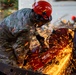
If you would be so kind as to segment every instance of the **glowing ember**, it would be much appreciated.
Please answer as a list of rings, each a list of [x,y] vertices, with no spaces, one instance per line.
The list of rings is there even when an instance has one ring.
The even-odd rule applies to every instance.
[[[71,58],[72,50],[72,46],[73,46],[71,41],[73,40],[69,39],[69,33],[71,33],[72,37],[74,35],[71,30],[69,30],[65,28],[62,28],[55,31],[55,32],[50,35],[49,42],[49,50],[48,48],[45,52],[44,50],[44,48],[42,52],[39,52],[39,48],[40,50],[39,46],[38,48],[39,44],[35,39],[37,38],[33,38],[33,41],[36,41],[34,42],[32,42],[34,46],[33,48],[36,48],[34,49],[35,51],[29,56],[31,57],[27,56],[30,57],[28,59],[28,63],[24,66],[22,67],[24,68],[30,70],[28,69],[33,69],[33,71],[36,71],[44,73],[42,74],[57,75],[63,75],[64,73],[64,72],[68,66],[69,64],[69,62]],[[37,45],[35,44],[38,43]]]
[[[53,63],[49,65],[45,68],[44,69],[42,72],[45,74],[54,75],[64,75],[62,74],[63,72],[67,67],[69,63],[71,57],[72,49],[73,48],[68,47],[67,49],[67,47],[63,49],[63,51],[59,52],[64,54],[64,56],[62,55],[57,55],[55,62],[53,62]],[[57,61],[58,61],[58,64],[54,63]]]

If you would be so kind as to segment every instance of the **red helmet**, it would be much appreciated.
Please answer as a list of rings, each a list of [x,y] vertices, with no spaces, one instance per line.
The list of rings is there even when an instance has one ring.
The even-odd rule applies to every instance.
[[[51,4],[45,1],[37,1],[39,2],[35,2],[32,7],[33,7],[34,12],[40,15],[45,18],[46,17],[50,17],[52,12],[52,8]]]

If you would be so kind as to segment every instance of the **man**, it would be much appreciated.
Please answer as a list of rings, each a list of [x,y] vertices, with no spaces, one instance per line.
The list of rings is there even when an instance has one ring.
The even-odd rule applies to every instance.
[[[40,27],[45,24],[51,21],[52,19],[51,12],[52,14],[52,8],[50,4],[51,3],[49,3],[45,1],[39,1],[33,4],[33,9],[27,8],[26,8],[19,10],[16,12],[12,14],[3,20],[0,25],[0,57],[5,59],[3,60],[4,59],[0,59],[1,62],[4,62],[8,64],[9,63],[14,62],[14,60],[18,60],[16,61],[20,64],[23,64],[25,59],[25,57],[29,50],[30,41],[33,35],[34,36],[38,36],[38,34],[36,32],[36,27]],[[16,58],[16,59],[11,58],[14,56],[12,56],[13,54],[11,53],[15,53],[14,54]],[[13,65],[16,64],[15,62]]]

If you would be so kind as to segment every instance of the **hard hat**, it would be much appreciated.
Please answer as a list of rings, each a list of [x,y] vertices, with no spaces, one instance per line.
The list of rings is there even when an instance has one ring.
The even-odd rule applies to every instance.
[[[46,19],[48,17],[49,18],[50,17],[52,12],[52,8],[51,4],[45,1],[37,1],[39,2],[35,2],[32,7],[33,7],[34,12],[39,15],[40,15],[44,18]]]

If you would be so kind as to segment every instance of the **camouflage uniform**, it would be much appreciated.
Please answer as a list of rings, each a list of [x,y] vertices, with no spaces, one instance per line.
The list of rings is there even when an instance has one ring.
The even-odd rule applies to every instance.
[[[24,59],[25,55],[28,51],[29,49],[28,50],[29,43],[29,42],[31,38],[34,34],[35,30],[34,24],[35,24],[35,22],[33,23],[30,19],[30,17],[33,17],[31,16],[30,15],[30,14],[32,10],[30,8],[28,9],[24,8],[26,9],[22,9],[12,14],[3,20],[0,25],[0,44],[1,48],[0,46],[1,50],[0,48],[0,54],[1,58],[5,57],[3,58],[5,59],[9,57],[10,57],[13,52],[13,50],[15,54],[18,59],[21,59],[18,61],[22,63]],[[8,62],[6,62],[2,59],[1,60],[3,63],[3,60],[6,64]],[[28,44],[26,47],[25,44],[26,43]],[[8,51],[10,52],[7,52]]]
[[[0,25],[0,61],[7,63],[11,61],[12,61],[12,60],[14,58],[11,58],[13,54],[11,53],[15,53],[14,54],[17,59],[14,59],[13,62],[14,60],[18,60],[20,62],[18,63],[23,63],[24,60],[27,52],[29,51],[29,47],[30,43],[29,43],[32,37],[32,36],[36,35],[35,32],[36,31],[35,28],[36,28],[35,25],[39,22],[36,22],[36,21],[32,15],[32,9],[28,8],[24,8],[24,9],[19,10],[16,12],[12,14],[3,20]],[[44,23],[46,23],[45,21]],[[3,58],[5,59],[2,59]]]

